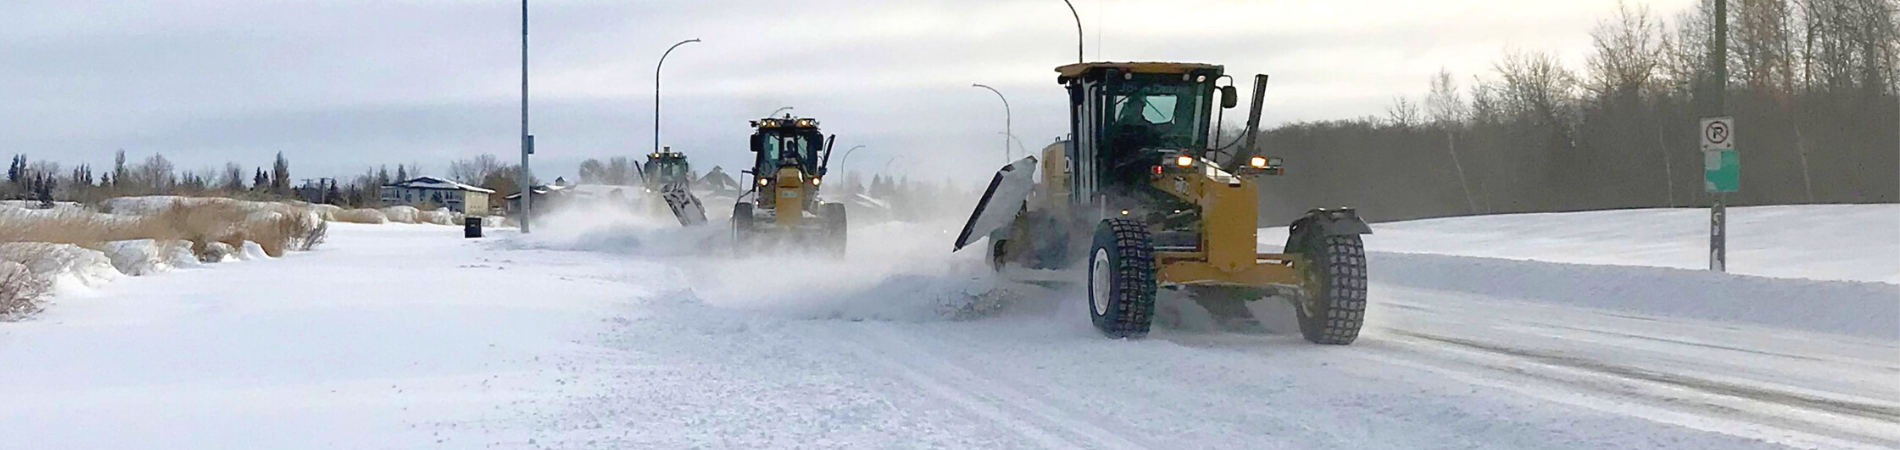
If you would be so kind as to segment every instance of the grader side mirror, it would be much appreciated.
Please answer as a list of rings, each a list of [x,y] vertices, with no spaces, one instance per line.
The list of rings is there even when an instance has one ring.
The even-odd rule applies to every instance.
[[[756,153],[760,152],[763,146],[762,144],[763,140],[762,141],[763,136],[755,134],[755,135],[750,136],[750,148],[752,152]]]
[[[1221,100],[1221,107],[1224,109],[1231,109],[1236,107],[1238,102],[1237,91],[1233,86],[1220,86]]]

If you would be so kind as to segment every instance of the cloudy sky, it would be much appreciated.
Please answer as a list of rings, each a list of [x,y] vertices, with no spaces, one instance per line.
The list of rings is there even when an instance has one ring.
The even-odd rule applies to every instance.
[[[248,166],[267,165],[273,152],[286,153],[298,178],[359,173],[370,166],[418,163],[432,174],[445,171],[448,161],[485,153],[518,158],[520,2],[484,0],[7,0],[0,3],[0,78],[0,152],[104,167],[118,148],[137,158],[160,151],[184,169],[211,168],[232,160]],[[665,67],[664,144],[690,153],[699,167],[744,165],[747,122],[784,105],[821,119],[843,148],[865,145],[847,165],[924,177],[980,180],[1003,161],[1003,104],[971,83],[991,84],[1010,98],[1016,136],[1033,150],[1064,133],[1067,118],[1052,68],[1075,60],[1075,23],[1060,0],[533,0],[531,7],[533,128],[538,140],[537,175],[571,175],[581,159],[643,155],[652,145],[654,64],[667,47],[684,38],[704,39],[676,50]],[[1379,115],[1396,95],[1421,95],[1429,75],[1444,66],[1468,81],[1507,48],[1557,52],[1580,68],[1590,28],[1616,9],[1616,0],[1075,0],[1086,28],[1090,60],[1174,60],[1224,64],[1237,78],[1272,73],[1266,123]],[[1634,1],[1669,18],[1696,0]]]

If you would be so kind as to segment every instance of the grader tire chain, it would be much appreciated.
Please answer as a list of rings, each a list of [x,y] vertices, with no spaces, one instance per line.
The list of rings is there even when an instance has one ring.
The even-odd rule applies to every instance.
[[[1145,225],[1135,221],[1124,219],[1111,219],[1105,222],[1113,236],[1110,263],[1113,267],[1110,306],[1102,319],[1107,322],[1097,326],[1111,337],[1137,339],[1146,337],[1152,326],[1156,304],[1155,298],[1157,290],[1153,243],[1152,238]]]
[[[1323,265],[1326,282],[1319,295],[1313,302],[1318,308],[1311,312],[1311,317],[1302,318],[1302,330],[1306,338],[1313,343],[1325,345],[1349,345],[1355,341],[1363,325],[1367,299],[1367,279],[1366,262],[1362,241],[1359,236],[1330,236],[1318,243],[1323,250],[1317,255],[1324,260],[1316,262]]]

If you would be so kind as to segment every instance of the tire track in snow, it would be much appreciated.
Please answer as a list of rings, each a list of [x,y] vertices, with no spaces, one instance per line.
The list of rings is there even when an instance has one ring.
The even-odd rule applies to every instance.
[[[1597,372],[1624,378],[1654,382],[1719,395],[1735,397],[1860,417],[1877,421],[1900,423],[1900,407],[1836,398],[1829,398],[1781,390],[1699,378],[1682,374],[1664,373],[1584,359],[1527,350],[1472,340],[1401,330],[1390,330],[1395,334],[1509,356],[1530,359],[1547,364]]]
[[[902,377],[942,398],[1033,440],[1046,448],[1078,449],[1093,448],[1120,449],[1144,449],[1165,447],[1138,443],[1126,436],[1095,425],[1086,418],[1051,405],[1040,398],[996,382],[946,358],[923,356],[932,354],[902,334],[890,329],[890,324],[879,322],[863,322],[841,338],[860,358],[883,366]],[[1086,441],[1093,445],[1078,445],[1077,441]],[[1063,439],[1062,434],[1072,435],[1072,439]]]
[[[1761,392],[1761,396],[1737,395],[1761,390],[1754,388],[1728,390],[1708,388],[1719,383],[1678,375],[1656,373],[1594,361],[1572,361],[1566,357],[1455,338],[1388,328],[1388,337],[1365,347],[1393,350],[1397,354],[1353,353],[1354,357],[1429,370],[1478,384],[1500,387],[1548,400],[1703,430],[1803,448],[1828,449],[1884,449],[1900,447],[1900,427],[1882,407],[1872,405],[1878,413],[1870,416],[1815,409],[1801,403],[1786,403],[1775,401],[1790,397],[1779,392]],[[1531,383],[1511,383],[1510,379],[1535,381]]]

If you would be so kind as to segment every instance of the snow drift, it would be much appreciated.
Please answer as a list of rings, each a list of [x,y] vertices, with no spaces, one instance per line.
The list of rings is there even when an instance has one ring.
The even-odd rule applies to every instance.
[[[710,225],[685,229],[670,217],[654,217],[623,209],[563,210],[541,219],[532,235],[514,235],[501,244],[508,247],[615,253],[668,260],[697,299],[713,306],[804,318],[906,321],[942,320],[963,314],[974,305],[995,304],[1039,289],[998,282],[978,254],[968,253],[951,254],[948,243],[960,224],[887,222],[854,226],[850,232],[849,257],[837,260],[817,252],[803,252],[787,249],[750,249],[741,256],[733,250],[726,217],[713,217]]]
[[[190,242],[179,240],[162,240],[143,239],[135,240],[107,242],[104,246],[104,251],[111,259],[113,266],[126,275],[141,276],[159,273],[177,268],[200,267],[200,262],[192,251]]]
[[[114,265],[112,259],[103,252],[70,244],[57,244],[33,242],[17,242],[13,243],[0,243],[0,260],[18,263],[41,279],[49,283],[54,291],[96,287],[119,278],[121,274]]]

